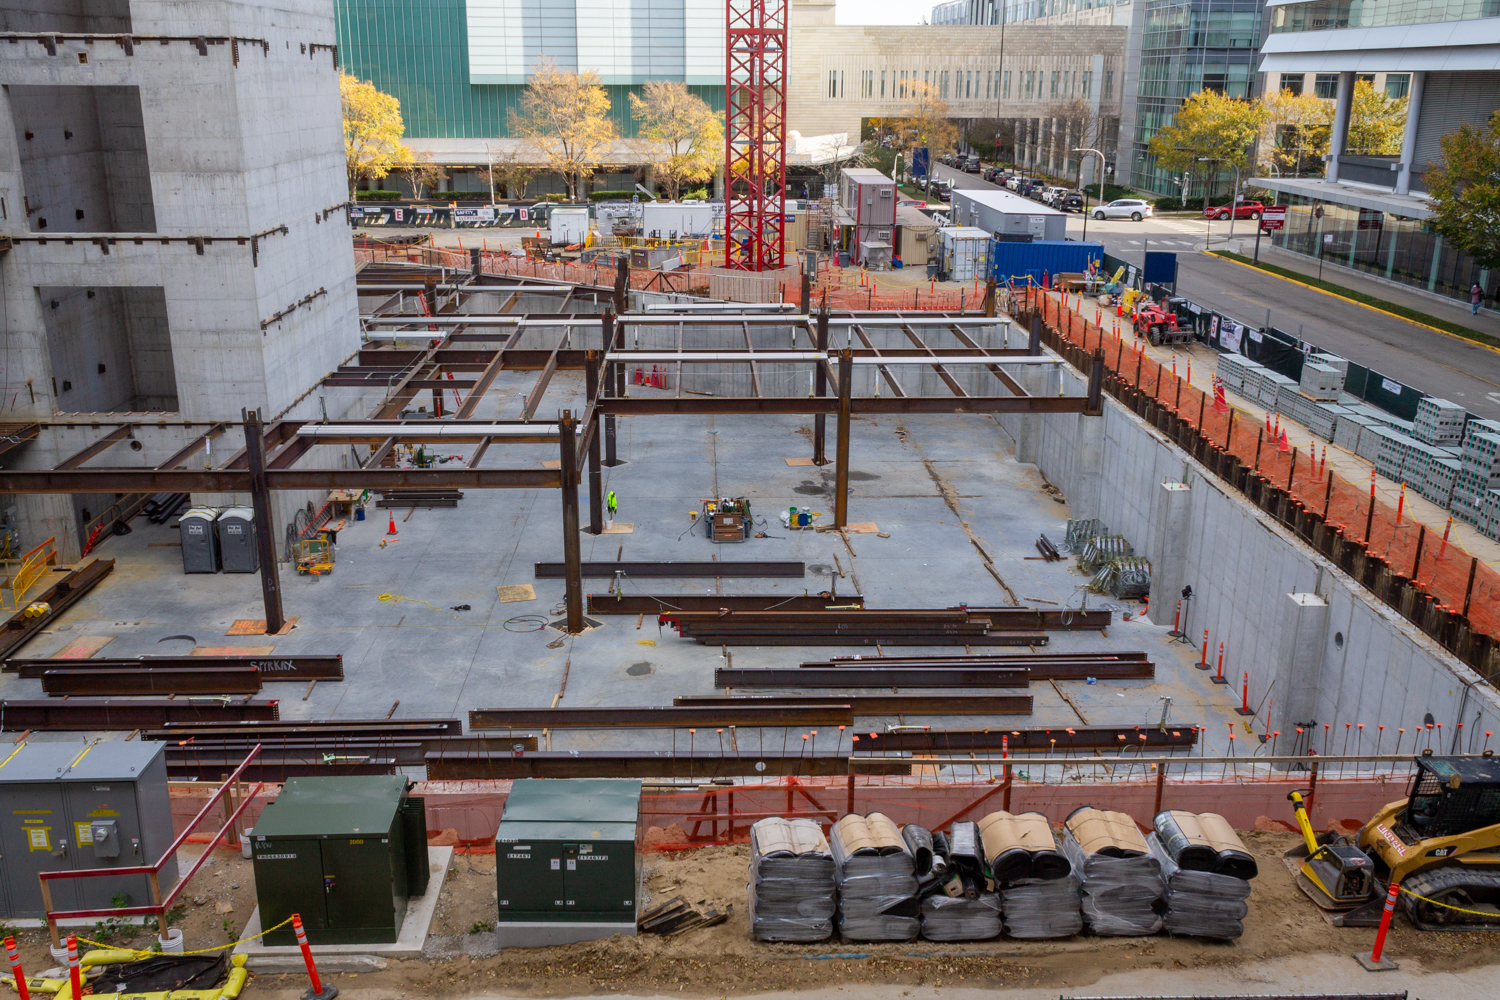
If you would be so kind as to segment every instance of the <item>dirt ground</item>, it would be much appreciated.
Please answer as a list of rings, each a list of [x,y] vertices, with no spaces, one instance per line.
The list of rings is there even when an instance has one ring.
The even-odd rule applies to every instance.
[[[647,907],[678,895],[705,906],[734,909],[726,924],[669,937],[617,938],[547,949],[513,949],[492,957],[394,961],[381,972],[330,976],[345,992],[408,997],[444,997],[497,990],[522,997],[616,993],[722,997],[791,989],[863,984],[1083,987],[1110,973],[1144,969],[1203,969],[1317,953],[1343,955],[1372,946],[1374,929],[1339,929],[1328,925],[1296,888],[1280,856],[1298,837],[1277,830],[1241,834],[1259,861],[1243,937],[1232,944],[1187,938],[1098,938],[1087,935],[1050,942],[1020,941],[1007,938],[964,944],[917,942],[886,944],[827,942],[812,945],[768,944],[751,940],[744,898],[749,856],[747,844],[645,855]],[[225,943],[227,923],[237,937],[255,904],[249,864],[222,849],[193,882],[181,920],[190,949]],[[495,891],[493,854],[459,854],[452,861],[432,925],[433,935],[468,935],[493,928]],[[1417,959],[1429,968],[1459,971],[1494,960],[1500,934],[1420,933],[1398,918],[1386,947],[1392,957]],[[41,930],[19,935],[27,970],[49,967]],[[252,981],[246,995],[280,993],[299,986],[291,976],[272,976]],[[112,938],[110,942],[147,947],[150,933],[138,930],[131,938]]]

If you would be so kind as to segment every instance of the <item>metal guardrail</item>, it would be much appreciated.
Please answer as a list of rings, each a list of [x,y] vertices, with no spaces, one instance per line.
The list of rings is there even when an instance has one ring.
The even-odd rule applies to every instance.
[[[0,592],[7,596],[0,597],[0,608],[7,610],[16,610],[21,607],[26,593],[46,571],[48,567],[57,565],[58,557],[54,538],[49,538],[22,557],[14,574],[0,583]]]

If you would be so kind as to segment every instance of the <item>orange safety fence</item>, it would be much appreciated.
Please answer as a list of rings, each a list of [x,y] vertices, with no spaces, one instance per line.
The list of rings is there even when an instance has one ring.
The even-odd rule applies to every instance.
[[[1045,323],[1066,341],[1087,351],[1102,349],[1106,370],[1171,410],[1214,443],[1296,499],[1307,511],[1323,515],[1327,526],[1341,528],[1345,537],[1365,542],[1368,552],[1383,559],[1394,573],[1431,593],[1445,610],[1462,613],[1467,599],[1470,629],[1493,637],[1500,634],[1500,573],[1443,537],[1444,531],[1415,522],[1410,514],[1373,495],[1373,479],[1352,483],[1325,467],[1326,453],[1321,442],[1294,439],[1288,430],[1285,451],[1280,446],[1279,416],[1271,415],[1269,432],[1265,420],[1230,405],[1218,412],[1211,394],[1188,384],[1184,377],[1144,356],[1144,340],[1135,336],[1129,315],[1117,318],[1076,293],[1064,295],[1066,307],[1054,293],[1036,292],[1024,300],[1039,309]]]

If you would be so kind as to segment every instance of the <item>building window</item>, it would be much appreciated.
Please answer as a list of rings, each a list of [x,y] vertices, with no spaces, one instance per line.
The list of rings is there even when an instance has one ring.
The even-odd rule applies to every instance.
[[[1335,99],[1338,95],[1338,73],[1321,73],[1316,75],[1315,80],[1314,96],[1321,99]]]
[[[887,71],[881,71],[880,76],[880,96],[883,100],[886,96],[886,81]]]
[[[1007,71],[1003,73],[1001,93],[1004,98],[1008,99],[1010,96],[1011,76],[1011,72]]]
[[[1356,74],[1355,78],[1356,82],[1364,82],[1373,87],[1375,80],[1375,74],[1369,73],[1362,73],[1360,74]]]
[[[1059,84],[1061,75],[1059,71],[1052,71],[1050,85],[1050,98],[1057,98],[1059,95]]]
[[[991,79],[994,74],[990,71],[986,71],[984,77],[985,90],[984,95],[985,98],[991,98]]]
[[[1303,93],[1305,82],[1305,74],[1282,74],[1280,78],[1280,89],[1290,93],[1295,96],[1299,96]]]
[[[1092,79],[1093,75],[1092,71],[1084,71],[1080,73],[1081,81],[1081,96],[1088,98],[1092,96]]]
[[[1028,71],[1024,74],[1025,78],[1025,99],[1029,101],[1033,98],[1033,84],[1035,75],[1034,71]]]
[[[845,96],[845,71],[839,71],[838,90],[839,91],[838,96],[841,97]]]
[[[1070,72],[1065,70],[1062,75],[1062,95],[1065,97],[1071,97]]]
[[[828,95],[831,99],[837,97],[837,71],[829,70],[829,91]]]
[[[899,84],[899,90],[898,97],[904,100],[907,90],[907,71],[900,71]]]
[[[949,95],[949,71],[941,71],[940,94],[941,97],[946,100]]]
[[[1102,90],[1102,97],[1110,99],[1113,95],[1113,90],[1114,70],[1105,71]]]
[[[974,94],[974,83],[973,78],[975,74],[971,71],[966,71],[965,76],[965,96],[969,97],[978,96]]]
[[[1394,100],[1398,100],[1408,96],[1410,84],[1410,74],[1387,74],[1385,82],[1385,92],[1387,97]]]

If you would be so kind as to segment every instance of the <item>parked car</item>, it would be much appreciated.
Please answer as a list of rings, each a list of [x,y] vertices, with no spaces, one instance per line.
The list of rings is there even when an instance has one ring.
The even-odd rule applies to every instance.
[[[1115,219],[1123,219],[1127,218],[1133,221],[1139,221],[1152,216],[1152,207],[1150,203],[1141,199],[1118,199],[1095,209],[1091,216],[1096,220]]]
[[[935,191],[940,201],[947,202],[951,201],[953,186],[951,182],[945,180],[939,182],[935,187]]]
[[[1067,193],[1067,189],[1059,186],[1047,186],[1043,190],[1041,199],[1045,205],[1055,208],[1059,208],[1061,200]]]
[[[1264,212],[1264,207],[1262,203],[1257,201],[1246,201],[1238,204],[1234,209],[1233,214],[1235,219],[1245,219],[1258,220]],[[1211,207],[1205,210],[1204,217],[1211,219],[1226,220],[1230,218],[1230,207],[1226,206]]]
[[[963,161],[963,171],[970,173],[979,173],[982,166],[980,156],[971,154]]]
[[[955,161],[955,154],[952,152],[946,152],[940,157],[940,162],[944,165],[952,166]]]
[[[1084,209],[1084,199],[1082,194],[1077,191],[1069,191],[1061,198],[1060,202],[1054,206],[1060,210],[1066,212],[1082,212]]]
[[[987,182],[998,183],[1003,183],[1004,179],[1004,169],[997,166],[991,166],[984,169],[981,174],[981,178]]]
[[[911,187],[918,189],[924,189],[927,183],[927,175],[912,175],[909,182]]]
[[[910,207],[921,208],[926,205],[926,201],[919,198],[902,198],[897,200],[897,207]]]

